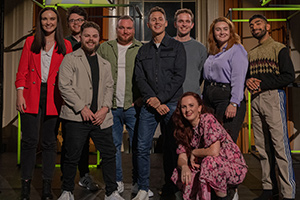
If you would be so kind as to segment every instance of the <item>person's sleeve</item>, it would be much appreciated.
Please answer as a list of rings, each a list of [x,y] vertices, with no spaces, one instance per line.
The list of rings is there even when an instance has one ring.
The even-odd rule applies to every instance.
[[[176,152],[178,154],[186,153],[186,150],[184,146],[180,144],[179,144],[177,149]]]
[[[102,58],[106,59],[105,56],[104,49],[104,45],[106,44],[102,43],[102,45],[101,43],[98,49],[97,52]]]
[[[135,64],[135,74],[136,83],[140,92],[142,96],[144,101],[146,101],[151,97],[155,97],[156,95],[154,91],[153,91],[151,87],[148,83],[143,66],[141,58],[141,49],[143,48],[140,48],[136,57]]]
[[[64,58],[59,69],[58,87],[60,91],[62,97],[66,104],[73,109],[75,113],[78,113],[84,108],[85,104],[79,97],[76,93],[74,87],[72,83],[73,82],[75,71],[76,73],[75,64],[73,63],[74,59],[71,54],[67,54]]]
[[[186,52],[184,47],[182,43],[178,43],[179,46],[178,47],[175,60],[174,65],[173,77],[172,77],[170,82],[165,85],[164,90],[158,92],[157,97],[162,103],[167,102],[170,100],[182,85],[185,79],[186,69]]]
[[[289,84],[293,82],[295,79],[295,74],[293,64],[289,55],[289,52],[287,48],[284,48],[280,50],[278,57],[279,70],[280,74],[275,76],[267,81],[262,81],[260,85],[260,86],[262,90],[275,89],[285,87]]]
[[[69,40],[65,39],[66,50],[66,54],[71,53],[73,51],[71,43]]]
[[[203,70],[204,64],[206,60],[208,55],[207,52],[206,48],[203,46],[202,45],[201,49],[200,53],[201,51],[200,57],[201,61],[199,66],[200,72],[200,77],[199,84],[201,87],[202,82],[204,81],[203,74]]]
[[[26,40],[22,51],[22,52],[18,68],[18,71],[17,71],[15,84],[16,88],[25,87],[26,85],[27,73],[28,75],[29,69],[29,62],[30,52],[31,45],[27,38]]]
[[[231,48],[235,48],[231,57],[230,63],[229,63],[231,67],[231,88],[232,86],[231,93],[231,97],[230,101],[239,105],[242,100],[243,100],[244,96],[244,88],[245,80],[248,68],[248,58],[247,53],[243,46],[241,45],[235,45]]]
[[[206,148],[210,146],[218,140],[222,142],[226,137],[226,132],[224,128],[212,114],[205,114],[204,119],[202,123],[203,131],[203,135],[204,139],[205,147]]]
[[[107,61],[105,68],[106,70],[105,83],[104,98],[104,102],[102,106],[105,107],[111,108],[112,106],[112,101],[114,89],[113,86],[114,86],[114,82],[112,76],[111,67],[109,62]],[[101,88],[101,85],[100,86]]]

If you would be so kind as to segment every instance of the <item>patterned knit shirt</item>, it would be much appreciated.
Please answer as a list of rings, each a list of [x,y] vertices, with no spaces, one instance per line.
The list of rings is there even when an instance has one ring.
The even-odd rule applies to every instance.
[[[257,46],[252,49],[248,54],[249,61],[249,65],[247,78],[253,77],[258,79],[262,81],[260,85],[261,89],[264,90],[281,89],[294,81],[295,77],[294,69],[293,64],[290,58],[288,49],[282,44],[273,40],[270,36],[269,38],[261,43]]]

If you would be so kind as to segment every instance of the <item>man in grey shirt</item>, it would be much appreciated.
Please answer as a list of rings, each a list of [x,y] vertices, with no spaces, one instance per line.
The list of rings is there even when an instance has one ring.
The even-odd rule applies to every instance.
[[[174,18],[174,25],[177,30],[177,34],[175,37],[175,39],[183,43],[186,53],[186,59],[187,63],[186,68],[186,75],[185,80],[183,84],[183,92],[187,92],[189,91],[194,92],[200,95],[201,94],[200,87],[202,80],[202,69],[205,61],[207,57],[207,52],[205,46],[201,43],[192,38],[190,35],[191,30],[194,26],[194,15],[190,9],[183,8],[176,11]]]

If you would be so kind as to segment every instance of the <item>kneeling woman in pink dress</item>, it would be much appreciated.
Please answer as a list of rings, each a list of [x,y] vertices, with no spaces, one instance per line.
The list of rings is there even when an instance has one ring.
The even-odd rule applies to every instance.
[[[173,116],[175,127],[175,137],[179,145],[177,151],[179,155],[178,162],[178,168],[174,170],[172,178],[173,181],[183,193],[183,197],[185,200],[189,199],[210,200],[210,190],[213,189],[218,197],[218,199],[227,199],[227,185],[237,185],[243,182],[247,172],[247,166],[238,146],[232,140],[230,136],[212,114],[210,114],[207,110],[198,94],[187,92],[180,98]]]

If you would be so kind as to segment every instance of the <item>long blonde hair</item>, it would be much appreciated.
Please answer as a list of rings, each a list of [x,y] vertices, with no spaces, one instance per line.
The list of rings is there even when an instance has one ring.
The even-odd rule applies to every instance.
[[[225,17],[219,17],[213,21],[210,27],[208,39],[209,49],[209,54],[214,55],[222,51],[218,45],[218,44],[215,38],[214,33],[215,24],[219,22],[224,22],[228,24],[230,31],[230,36],[228,42],[228,46],[227,44],[226,50],[230,49],[234,44],[241,44],[239,35],[235,33],[235,27],[233,23],[228,19]]]

